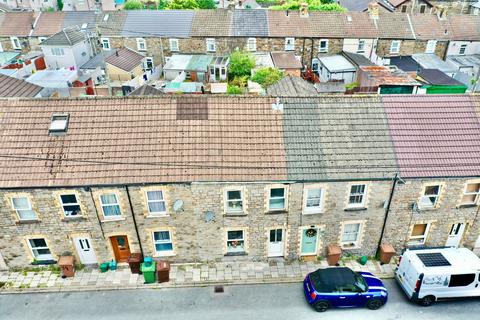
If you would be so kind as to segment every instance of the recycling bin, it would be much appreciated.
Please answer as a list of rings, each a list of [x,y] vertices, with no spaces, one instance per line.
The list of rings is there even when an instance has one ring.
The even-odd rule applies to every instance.
[[[100,271],[103,273],[107,272],[109,267],[109,263],[107,262],[103,262],[105,263],[101,263],[100,266]]]
[[[382,265],[390,263],[391,258],[396,254],[395,250],[392,245],[386,244],[382,244],[380,247],[379,255],[380,261]]]
[[[62,273],[62,277],[73,277],[75,273],[74,264],[74,257],[72,256],[61,256],[58,261],[58,264],[60,268]]]
[[[156,262],[151,259],[152,258],[147,257],[142,264],[141,262],[140,270],[143,274],[145,283],[154,283],[156,279]]]
[[[338,265],[339,260],[342,253],[341,247],[337,245],[331,244],[327,246],[327,261],[330,266],[334,266]]]
[[[158,261],[157,264],[156,268],[157,274],[157,279],[159,283],[165,282],[169,282],[170,263],[166,261]]]
[[[131,271],[133,274],[140,274],[140,265],[143,260],[143,257],[141,253],[131,253],[128,259],[128,263]]]

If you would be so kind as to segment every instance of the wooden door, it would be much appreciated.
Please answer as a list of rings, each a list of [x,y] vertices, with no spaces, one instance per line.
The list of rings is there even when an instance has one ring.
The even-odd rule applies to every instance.
[[[110,237],[111,242],[115,257],[116,261],[119,262],[127,262],[128,258],[130,254],[130,250],[127,236],[112,236],[114,237]]]

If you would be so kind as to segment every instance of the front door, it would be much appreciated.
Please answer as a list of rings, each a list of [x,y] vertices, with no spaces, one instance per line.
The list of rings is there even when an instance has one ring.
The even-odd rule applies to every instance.
[[[284,256],[284,230],[282,229],[271,229],[269,233],[268,254],[269,257],[280,257]]]
[[[316,255],[317,253],[318,228],[306,228],[302,230],[301,255]]]
[[[96,264],[98,263],[96,255],[94,249],[93,249],[91,240],[87,237],[80,237],[78,238],[74,238],[74,241],[77,252],[80,259],[81,263],[86,265],[91,264]]]
[[[130,250],[127,236],[114,236],[110,238],[115,257],[116,261],[119,262],[127,262],[128,258],[130,255]]]
[[[446,244],[446,246],[453,247],[458,247],[462,239],[465,228],[465,223],[457,223],[452,225]]]

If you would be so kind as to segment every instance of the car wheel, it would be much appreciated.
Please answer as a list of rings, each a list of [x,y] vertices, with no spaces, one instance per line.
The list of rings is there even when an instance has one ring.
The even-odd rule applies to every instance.
[[[427,296],[426,296],[419,301],[419,303],[421,306],[425,306],[425,307],[429,306],[433,304],[435,300],[435,297],[431,295]]]
[[[371,309],[372,310],[376,310],[383,306],[384,302],[380,299],[375,298],[370,300],[367,303],[367,308]]]
[[[313,308],[318,312],[326,312],[329,307],[329,303],[327,301],[321,300],[319,301],[318,301],[313,304]]]

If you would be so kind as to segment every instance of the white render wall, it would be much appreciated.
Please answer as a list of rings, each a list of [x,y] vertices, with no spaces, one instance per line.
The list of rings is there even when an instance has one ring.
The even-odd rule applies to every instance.
[[[447,52],[447,56],[450,55],[460,55],[459,51],[461,46],[465,44],[467,45],[464,55],[476,54],[480,54],[480,42],[468,41],[451,41],[448,47]]]

